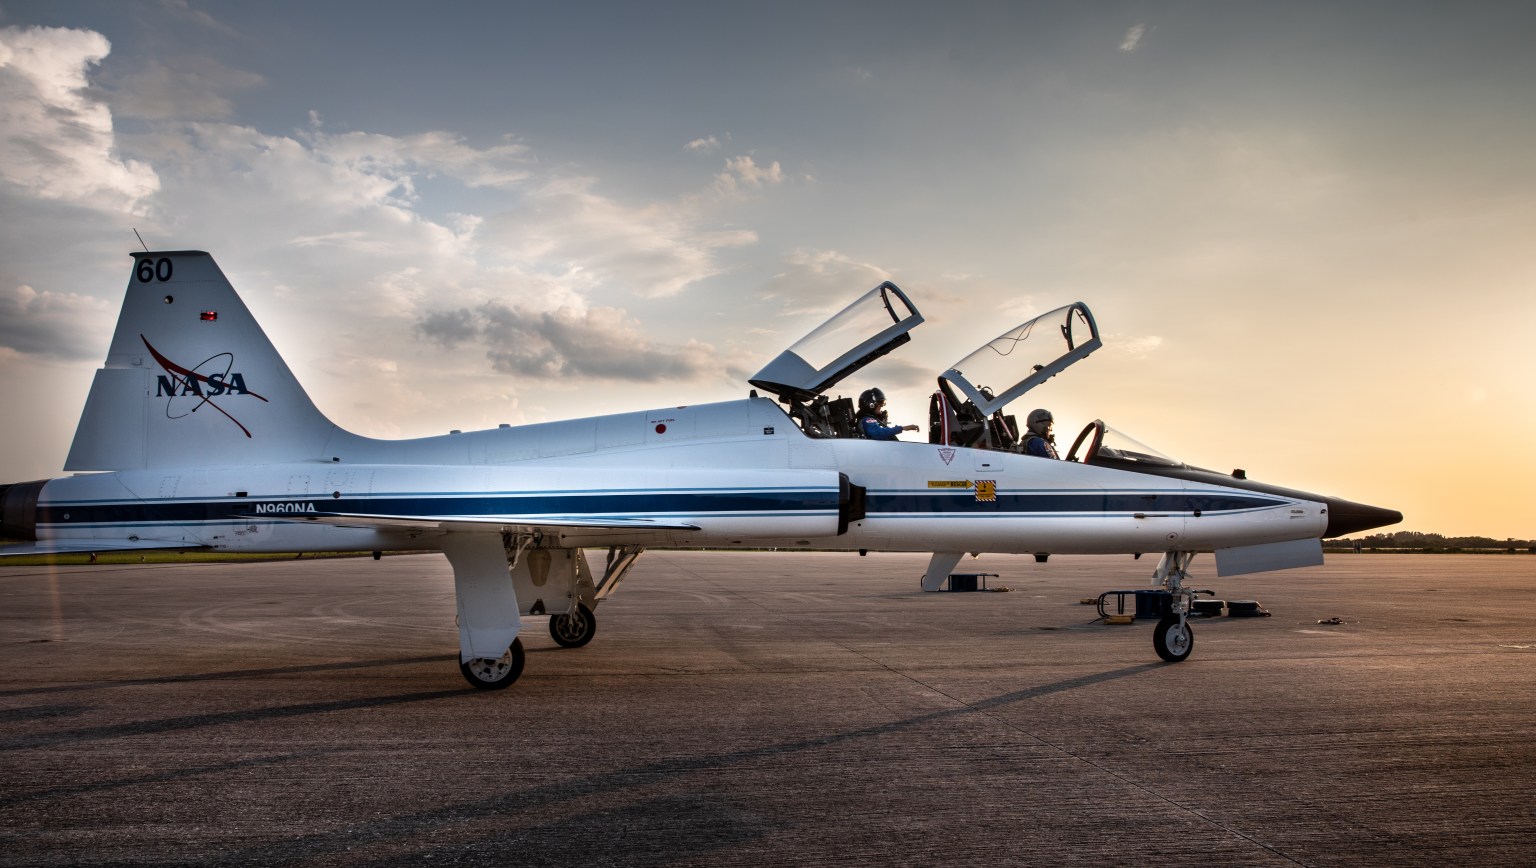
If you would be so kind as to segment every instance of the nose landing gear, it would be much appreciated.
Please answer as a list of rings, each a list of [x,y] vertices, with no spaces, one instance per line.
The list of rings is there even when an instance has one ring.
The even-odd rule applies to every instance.
[[[1187,567],[1194,556],[1193,552],[1168,551],[1163,556],[1154,575],[1170,595],[1171,612],[1161,619],[1154,631],[1153,638],[1154,649],[1162,660],[1172,663],[1182,662],[1190,656],[1194,644],[1193,632],[1186,617],[1192,606],[1195,592],[1182,586],[1187,576]]]
[[[1192,630],[1184,616],[1170,614],[1161,619],[1154,631],[1153,637],[1154,647],[1159,657],[1169,663],[1181,662],[1186,659],[1192,651],[1194,640]]]

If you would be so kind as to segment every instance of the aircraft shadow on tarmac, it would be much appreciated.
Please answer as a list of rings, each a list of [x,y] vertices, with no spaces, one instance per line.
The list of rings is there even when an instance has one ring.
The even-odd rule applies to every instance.
[[[86,683],[6,690],[0,690],[0,698],[27,695],[91,691],[124,687],[228,680],[316,672],[340,671],[422,663],[435,663],[455,659],[452,655],[435,654],[419,656],[253,669],[249,669],[138,679],[99,681]]]
[[[0,797],[0,808],[29,802],[51,800],[145,785],[163,783],[253,768],[279,765],[336,752],[328,749],[299,752],[278,756],[262,757],[156,772],[128,778],[46,789],[22,794]]]
[[[0,740],[0,753],[40,747],[186,730],[204,727],[272,720],[302,716],[390,706],[467,695],[471,688],[456,689],[373,697],[367,697],[264,708],[191,715],[169,718],[37,733]]]
[[[577,850],[585,863],[619,859],[625,864],[675,864],[677,853],[698,855],[758,837],[757,814],[740,805],[719,802],[711,795],[705,813],[690,817],[689,830],[700,836],[686,844],[679,839],[680,828],[671,828],[672,837],[659,844],[653,860],[642,856],[634,839],[590,835],[591,828],[614,828],[614,818],[635,817],[634,828],[648,827],[664,811],[698,809],[698,796],[668,796],[618,807],[612,811],[540,826],[505,828],[506,818],[546,806],[570,801],[581,803],[617,793],[663,784],[693,774],[719,775],[734,766],[861,741],[993,710],[1050,695],[1136,676],[1162,668],[1162,664],[1148,663],[1068,679],[1002,694],[990,699],[830,735],[729,752],[676,757],[592,775],[364,823],[339,832],[302,836],[221,855],[231,861],[296,860],[319,858],[434,834],[440,830],[482,821],[497,821],[501,831],[482,837],[370,860],[369,864],[417,864],[434,853],[477,851],[484,856],[506,847],[529,857],[530,838],[542,845],[581,842]],[[577,853],[538,853],[538,861],[556,864]],[[397,699],[411,702],[450,694],[421,694]],[[587,830],[573,838],[570,829]]]

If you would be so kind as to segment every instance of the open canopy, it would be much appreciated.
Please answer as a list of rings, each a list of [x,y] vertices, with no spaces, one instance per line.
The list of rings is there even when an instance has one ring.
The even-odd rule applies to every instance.
[[[897,285],[887,281],[872,289],[783,352],[749,380],[752,385],[773,393],[787,401],[808,401],[863,367],[910,340],[909,331],[924,321],[922,316]]]
[[[941,375],[940,379],[951,384],[985,416],[989,416],[1038,385],[1098,349],[1102,345],[1093,316],[1085,304],[1078,302],[1036,317],[1005,332],[962,359]]]

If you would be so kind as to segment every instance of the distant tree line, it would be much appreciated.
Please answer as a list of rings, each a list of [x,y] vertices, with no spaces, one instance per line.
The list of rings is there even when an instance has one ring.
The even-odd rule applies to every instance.
[[[1506,538],[1501,540],[1482,536],[1455,536],[1449,537],[1439,534],[1414,531],[1397,531],[1354,538],[1326,541],[1328,548],[1354,548],[1357,542],[1361,550],[1380,549],[1405,549],[1431,551],[1497,550],[1536,553],[1536,541],[1525,539]]]

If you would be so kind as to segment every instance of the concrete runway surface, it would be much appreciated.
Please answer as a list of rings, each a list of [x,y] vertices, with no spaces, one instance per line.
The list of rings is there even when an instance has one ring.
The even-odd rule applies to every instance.
[[[960,569],[998,573],[1009,593],[919,593],[926,555],[649,552],[599,615],[598,637],[585,649],[558,649],[540,617],[526,623],[527,670],[509,691],[471,691],[459,676],[451,572],[442,556],[172,566],[0,567],[0,864],[569,865],[1536,864],[1536,556],[1329,555],[1326,567],[1216,580],[1209,555],[1194,560],[1195,586],[1262,603],[1273,617],[1197,620],[1193,657],[1178,665],[1158,662],[1148,623],[1106,627],[1079,598],[1147,584],[1155,559],[985,557]]]

